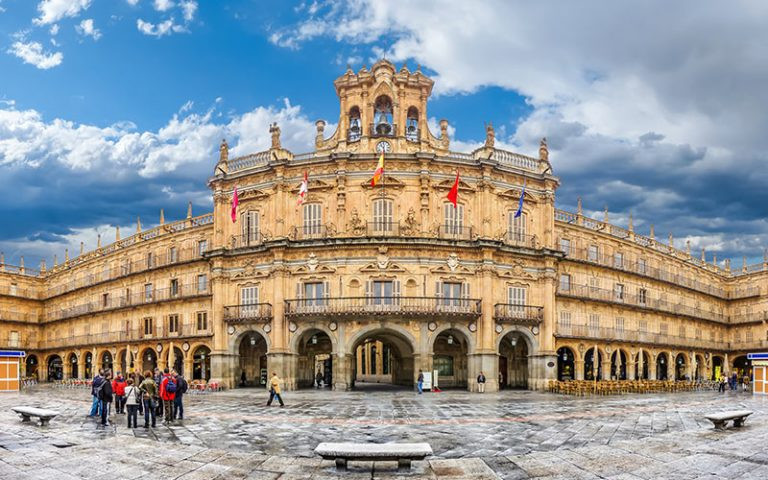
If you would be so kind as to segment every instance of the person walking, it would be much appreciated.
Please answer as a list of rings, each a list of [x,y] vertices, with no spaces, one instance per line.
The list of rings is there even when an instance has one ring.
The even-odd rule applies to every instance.
[[[486,378],[482,371],[481,371],[478,376],[477,378],[478,390],[479,393],[484,393],[485,388]]]
[[[155,368],[153,373],[153,377],[155,384],[159,390],[160,385],[162,381],[163,377],[161,370],[159,368]],[[164,404],[162,400],[158,401],[156,399],[156,417],[163,417],[163,410]]]
[[[719,380],[719,385],[718,392],[722,392],[724,393],[726,389],[726,385],[727,381],[725,375],[721,373]]]
[[[323,375],[320,369],[318,369],[315,379],[316,379],[316,388],[321,388],[323,380]]]
[[[168,424],[172,421],[173,411],[173,406],[177,389],[177,385],[175,379],[171,376],[168,368],[165,368],[163,376],[160,385],[160,394],[163,404],[164,419],[163,423]]]
[[[111,373],[107,373],[104,378],[99,387],[98,393],[101,404],[101,422],[102,426],[108,426],[108,418],[110,409],[110,405],[113,400],[113,392],[111,380]]]
[[[270,396],[266,406],[270,406],[274,398],[276,397],[280,403],[280,407],[284,407],[284,403],[281,394],[280,385],[281,381],[276,372],[273,372],[273,375],[269,383],[270,390],[269,388]]]
[[[173,406],[173,413],[172,420],[177,420],[175,419],[184,420],[183,395],[188,391],[188,384],[185,378],[181,375],[174,372],[177,388]]]
[[[747,375],[746,374],[743,378],[742,383],[743,391],[746,392],[749,390],[750,381],[750,377]]]
[[[116,414],[125,414],[125,388],[127,384],[126,381],[120,372],[118,372],[116,377],[112,382],[112,387],[115,396]]]
[[[241,387],[245,387],[246,385],[246,381],[247,379],[245,370],[243,370],[241,374],[240,385]]]
[[[139,387],[143,394],[144,428],[149,428],[149,421],[151,416],[151,426],[156,428],[156,408],[157,386],[152,376],[152,372],[146,371],[142,382]]]
[[[141,392],[137,386],[135,386],[133,378],[129,378],[126,383],[126,386],[124,392],[124,397],[125,407],[127,407],[127,412],[128,428],[137,428],[137,414],[139,405],[141,402]]]
[[[88,416],[93,417],[100,415],[100,400],[97,394],[96,388],[97,390],[103,381],[103,370],[99,370],[97,374],[92,381],[92,387],[91,391],[92,395],[92,406],[90,412]]]
[[[423,389],[424,377],[422,370],[420,368],[419,373],[417,379],[417,388],[418,394],[422,394],[423,393]]]
[[[738,375],[735,371],[732,375],[731,385],[731,389],[733,390],[737,390],[738,384]]]

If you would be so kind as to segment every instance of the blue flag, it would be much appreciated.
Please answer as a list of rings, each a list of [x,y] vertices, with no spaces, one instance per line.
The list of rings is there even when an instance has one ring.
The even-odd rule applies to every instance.
[[[522,212],[524,198],[527,179],[524,182],[523,188],[520,196],[518,208],[514,215],[514,218],[517,218],[521,216]]]

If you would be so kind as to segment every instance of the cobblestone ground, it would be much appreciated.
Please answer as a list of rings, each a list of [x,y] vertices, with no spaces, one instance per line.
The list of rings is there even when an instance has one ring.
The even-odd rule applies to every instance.
[[[768,399],[741,393],[720,394],[713,392],[575,398],[532,392],[503,392],[496,394],[472,394],[465,391],[418,395],[405,391],[346,392],[316,391],[286,392],[286,407],[265,407],[265,391],[249,389],[185,397],[186,420],[165,428],[128,430],[124,415],[113,416],[115,426],[104,429],[85,416],[91,404],[88,391],[39,387],[17,394],[0,394],[0,479],[106,479],[139,478],[168,479],[250,478],[259,479],[383,478],[508,479],[541,478],[691,479],[696,478],[768,478]],[[350,472],[337,474],[332,463],[315,457],[311,451],[321,441],[399,442],[424,441],[432,445],[435,455],[426,461],[415,463],[410,474],[397,474],[395,463],[350,463]],[[701,416],[705,413],[743,407],[755,411],[744,428],[718,432]],[[19,404],[56,409],[61,413],[47,428],[23,423],[9,409]]]

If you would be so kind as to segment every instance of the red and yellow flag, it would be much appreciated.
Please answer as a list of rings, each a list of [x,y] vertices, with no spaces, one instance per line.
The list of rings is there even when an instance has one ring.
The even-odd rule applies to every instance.
[[[378,164],[373,176],[371,183],[372,187],[375,187],[380,181],[383,175],[384,171],[384,153],[382,152],[379,159]]]

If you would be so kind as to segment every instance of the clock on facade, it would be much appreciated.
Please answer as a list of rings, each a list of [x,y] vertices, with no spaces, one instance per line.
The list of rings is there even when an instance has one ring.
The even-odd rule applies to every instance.
[[[376,148],[377,153],[390,153],[391,149],[391,146],[389,142],[385,141],[380,141],[382,142],[377,143]]]

